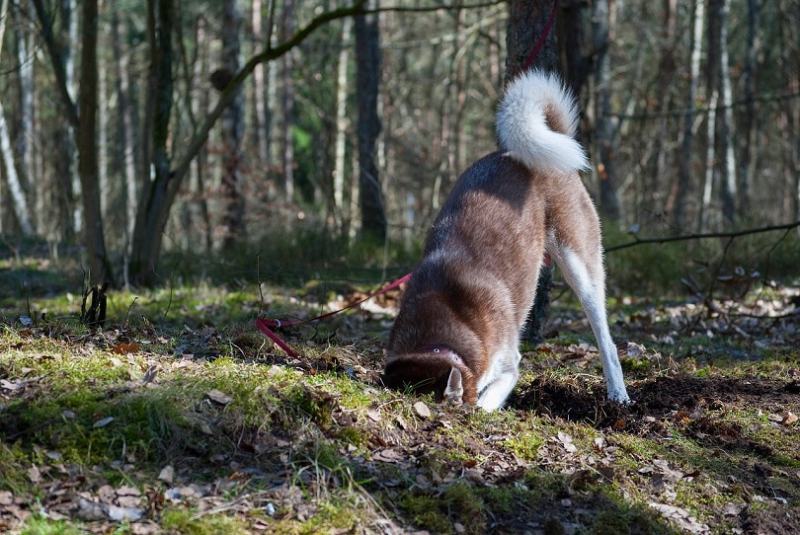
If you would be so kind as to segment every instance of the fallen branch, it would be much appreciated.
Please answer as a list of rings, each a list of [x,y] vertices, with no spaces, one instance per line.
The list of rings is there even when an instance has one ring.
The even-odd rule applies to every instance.
[[[781,230],[789,230],[800,227],[800,220],[795,222],[779,225],[774,225],[731,232],[722,232],[700,233],[684,235],[655,238],[635,238],[633,241],[608,247],[604,250],[607,253],[645,244],[658,244],[670,242],[696,240],[712,238],[726,238],[733,239],[744,236]]]

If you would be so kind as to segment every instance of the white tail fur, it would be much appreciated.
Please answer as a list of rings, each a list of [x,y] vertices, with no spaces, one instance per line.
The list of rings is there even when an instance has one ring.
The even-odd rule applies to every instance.
[[[583,147],[573,138],[577,125],[579,115],[574,98],[558,77],[540,70],[533,70],[519,76],[508,86],[497,113],[497,130],[501,146],[510,156],[532,169],[549,169],[572,173],[589,167]]]

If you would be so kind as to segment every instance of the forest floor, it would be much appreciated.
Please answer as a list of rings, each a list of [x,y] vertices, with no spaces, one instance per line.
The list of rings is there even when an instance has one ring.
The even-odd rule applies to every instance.
[[[741,307],[720,302],[711,316],[703,304],[684,299],[665,301],[627,298],[610,302],[610,316],[634,404],[626,409],[606,403],[598,356],[586,321],[568,294],[554,303],[547,344],[524,351],[522,379],[505,409],[489,414],[467,407],[446,406],[383,389],[378,380],[396,294],[329,322],[286,332],[288,339],[305,356],[291,360],[266,341],[252,324],[257,314],[307,316],[360,295],[346,284],[332,290],[311,284],[301,288],[247,285],[235,288],[206,284],[110,294],[108,324],[92,332],[78,322],[81,297],[54,283],[58,277],[32,259],[24,268],[4,260],[0,273],[0,531],[31,533],[401,533],[782,533],[797,532],[800,519],[800,324],[798,288],[757,288]]]

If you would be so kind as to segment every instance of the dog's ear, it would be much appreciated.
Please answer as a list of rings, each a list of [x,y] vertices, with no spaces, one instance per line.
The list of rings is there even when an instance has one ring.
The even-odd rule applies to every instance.
[[[448,379],[447,385],[444,394],[444,398],[449,402],[456,404],[461,404],[463,401],[464,388],[463,387],[463,379],[461,371],[457,367],[452,367]]]

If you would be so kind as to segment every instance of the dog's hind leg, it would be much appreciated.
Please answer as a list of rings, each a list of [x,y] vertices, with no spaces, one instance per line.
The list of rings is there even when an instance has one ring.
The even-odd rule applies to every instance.
[[[602,361],[604,374],[607,384],[608,398],[621,403],[630,402],[626,389],[616,347],[610,333],[607,320],[605,297],[605,279],[599,242],[596,247],[586,247],[586,249],[595,249],[592,253],[582,255],[563,245],[552,247],[551,253],[562,272],[566,281],[576,294],[586,314],[597,341]]]

